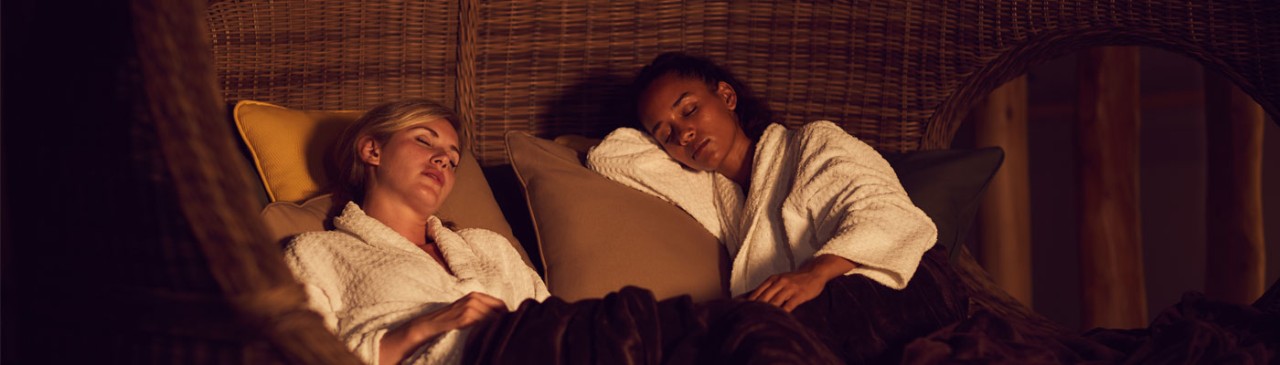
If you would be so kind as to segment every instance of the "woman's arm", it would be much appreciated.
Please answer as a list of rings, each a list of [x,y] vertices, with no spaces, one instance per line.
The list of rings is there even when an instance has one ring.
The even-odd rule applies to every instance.
[[[480,292],[472,292],[445,307],[426,313],[395,329],[388,331],[382,338],[379,345],[379,364],[397,364],[420,346],[450,330],[466,328],[507,311],[507,307],[501,300]]]
[[[748,294],[747,299],[771,304],[789,312],[798,306],[818,296],[824,288],[827,282],[854,269],[857,265],[847,259],[833,255],[820,255],[807,262],[795,271],[770,276],[759,287]]]
[[[812,259],[792,272],[775,275],[762,283],[749,298],[761,299],[790,309],[817,296],[830,280],[840,275],[861,274],[895,290],[905,287],[925,250],[936,241],[936,229],[930,219],[913,204],[897,179],[892,167],[871,147],[829,122],[815,122],[802,127],[795,142],[801,151],[793,187],[787,199],[794,204],[794,221],[786,223],[812,231],[817,250]]]

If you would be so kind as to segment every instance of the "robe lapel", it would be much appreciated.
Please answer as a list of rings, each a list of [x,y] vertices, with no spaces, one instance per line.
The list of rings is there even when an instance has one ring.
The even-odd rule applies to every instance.
[[[782,126],[774,124],[767,129],[757,144],[753,164],[751,184],[747,191],[740,222],[742,242],[740,251],[734,258],[731,281],[731,291],[735,296],[751,291],[771,275],[794,270],[794,263],[784,231],[781,226],[781,206],[791,188],[795,159],[789,140],[791,133]]]
[[[439,218],[434,216],[428,222],[428,230],[439,247],[442,255],[452,271],[459,284],[463,288],[463,292],[478,291],[483,289],[483,285],[477,279],[483,267],[480,267],[482,262],[464,239],[455,232],[443,226]]]

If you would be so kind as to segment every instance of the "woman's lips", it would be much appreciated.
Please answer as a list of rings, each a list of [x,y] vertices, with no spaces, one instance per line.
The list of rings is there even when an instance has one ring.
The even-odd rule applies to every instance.
[[[709,144],[710,140],[711,139],[707,138],[698,143],[692,154],[691,158],[694,160],[698,160],[698,158],[705,147]]]
[[[434,180],[439,186],[443,186],[444,179],[443,175],[440,171],[436,170],[428,170],[423,172],[423,174]]]

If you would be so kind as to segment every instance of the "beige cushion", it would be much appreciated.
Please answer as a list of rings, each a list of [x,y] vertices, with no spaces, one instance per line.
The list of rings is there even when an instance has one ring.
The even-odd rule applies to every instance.
[[[359,117],[360,112],[346,111],[331,112],[319,111],[301,111],[256,101],[240,101],[234,109],[234,119],[268,192],[274,202],[263,209],[262,216],[275,241],[284,241],[301,232],[325,229],[324,223],[332,205],[328,194],[317,196],[327,184],[323,161],[329,154],[329,150],[346,126]],[[463,151],[457,171],[457,183],[437,214],[442,219],[454,223],[459,228],[483,228],[499,233],[508,239],[526,261],[530,263],[528,256],[514,236],[489,187],[488,182],[470,151]],[[295,202],[308,199],[300,204]]]
[[[314,231],[322,231],[326,229],[325,222],[332,204],[330,194],[326,194],[308,200],[301,204],[289,202],[274,202],[269,204],[262,210],[261,215],[266,224],[273,241],[283,243],[300,233]]]
[[[697,221],[674,205],[612,181],[584,167],[581,163],[582,155],[574,149],[520,132],[506,134],[509,160],[523,186],[537,235],[549,289],[552,294],[568,300],[599,297],[628,285],[651,289],[659,299],[688,294],[697,302],[726,296],[728,260],[722,246]]]

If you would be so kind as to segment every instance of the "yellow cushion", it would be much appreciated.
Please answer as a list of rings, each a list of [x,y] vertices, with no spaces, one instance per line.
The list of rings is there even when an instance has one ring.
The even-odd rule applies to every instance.
[[[323,157],[328,156],[329,150],[346,126],[361,115],[362,111],[338,111],[328,112],[295,110],[259,101],[241,101],[234,107],[233,116],[237,128],[249,151],[271,201],[300,202],[321,194],[321,188],[328,182],[324,172]]]

